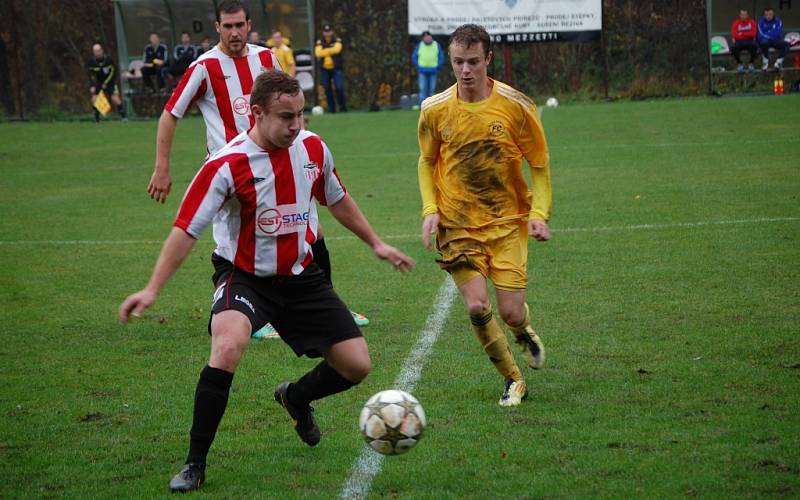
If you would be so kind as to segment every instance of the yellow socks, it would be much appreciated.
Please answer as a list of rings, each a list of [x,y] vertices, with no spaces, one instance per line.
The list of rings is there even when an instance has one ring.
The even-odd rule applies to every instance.
[[[470,316],[471,323],[476,336],[479,342],[499,373],[506,379],[510,379],[516,381],[524,381],[523,377],[519,368],[515,361],[505,335],[497,322],[494,318],[491,309],[486,314]]]

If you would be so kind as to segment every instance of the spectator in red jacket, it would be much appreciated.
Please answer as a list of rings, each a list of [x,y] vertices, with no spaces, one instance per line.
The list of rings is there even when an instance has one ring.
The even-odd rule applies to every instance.
[[[759,49],[756,39],[758,31],[756,21],[750,18],[747,9],[740,9],[738,19],[734,20],[731,27],[731,34],[734,43],[731,48],[734,57],[738,65],[738,72],[744,72],[744,66],[741,59],[741,52],[746,50],[749,54],[749,62],[748,71],[754,71],[753,62],[757,56]]]

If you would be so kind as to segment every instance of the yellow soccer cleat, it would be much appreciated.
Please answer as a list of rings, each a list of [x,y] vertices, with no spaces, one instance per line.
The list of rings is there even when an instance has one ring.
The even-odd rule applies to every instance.
[[[528,392],[524,381],[516,381],[508,379],[505,384],[504,391],[502,396],[498,403],[501,406],[507,407],[520,405],[523,400],[527,399],[528,395]]]
[[[541,368],[544,364],[545,360],[545,349],[541,340],[532,327],[528,326],[523,334],[516,338],[516,343],[521,346],[522,353],[529,367],[537,369]]]

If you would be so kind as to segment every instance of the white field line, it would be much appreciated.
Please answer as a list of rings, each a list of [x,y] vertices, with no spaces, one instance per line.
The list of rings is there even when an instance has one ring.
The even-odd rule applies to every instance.
[[[448,317],[452,305],[457,294],[457,290],[451,278],[447,276],[438,291],[434,303],[433,309],[427,319],[421,334],[404,363],[394,383],[395,388],[411,393],[414,389],[421,376],[421,372],[430,356],[433,347]],[[363,499],[368,496],[373,478],[381,471],[384,457],[365,445],[354,463],[349,476],[343,485],[340,495],[340,499]]]
[[[743,146],[765,144],[780,144],[800,142],[799,138],[784,138],[782,139],[748,140],[734,139],[726,141],[685,141],[650,143],[622,143],[555,145],[550,146],[550,151],[571,150],[618,149],[632,149],[694,147]],[[343,154],[336,157],[340,159],[357,159],[403,157],[419,157],[418,151],[400,151],[402,152],[365,153]]]
[[[708,226],[768,223],[800,221],[800,217],[772,217],[768,218],[738,219],[730,220],[686,222],[680,223],[664,223],[660,224],[656,223],[634,225],[612,226],[597,226],[581,227],[551,228],[551,233],[582,233],[605,232],[617,232],[647,230],[696,228]],[[421,239],[421,233],[417,234],[401,234],[384,236],[384,239],[404,240]],[[332,241],[355,240],[356,236],[346,235],[340,236],[325,236],[326,240]]]
[[[787,222],[800,221],[800,217],[767,217],[761,218],[687,222],[679,223],[653,223],[634,225],[552,228],[550,232],[557,233],[623,232],[627,231],[694,228],[698,227],[731,225]],[[164,241],[156,240],[0,240],[0,246],[55,245],[117,246],[132,245],[161,245]],[[421,237],[419,233],[412,234],[399,234],[383,236],[388,240],[413,240]],[[356,240],[357,236],[349,235],[325,236],[326,241],[343,241]]]

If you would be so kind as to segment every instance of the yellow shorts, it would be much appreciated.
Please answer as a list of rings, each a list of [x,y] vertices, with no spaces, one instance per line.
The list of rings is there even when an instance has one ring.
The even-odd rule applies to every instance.
[[[524,290],[527,285],[527,267],[528,245],[527,224],[523,221],[518,223],[514,223],[477,229],[457,229],[440,227],[437,234],[437,248],[441,256],[437,261],[441,268],[449,272],[458,287],[480,275],[488,279],[499,289],[510,291]]]

